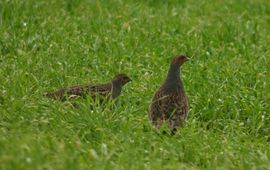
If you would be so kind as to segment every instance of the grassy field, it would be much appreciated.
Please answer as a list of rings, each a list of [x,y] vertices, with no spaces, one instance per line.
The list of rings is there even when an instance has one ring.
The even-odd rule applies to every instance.
[[[165,169],[260,169],[270,169],[270,40],[270,0],[209,0],[205,1],[191,0],[144,0],[133,1],[129,0],[96,1],[92,0],[0,0],[0,169]],[[189,117],[184,127],[174,136],[163,135],[155,131],[148,122],[147,110],[154,92],[165,78],[171,58],[181,52],[190,56],[191,60],[182,67],[183,80],[190,105]],[[108,82],[115,74],[126,72],[134,81],[126,86],[114,107],[95,105],[93,109],[89,109],[90,100],[81,100],[81,108],[75,109],[65,103],[50,100],[42,96],[45,92],[65,86],[89,82]]]

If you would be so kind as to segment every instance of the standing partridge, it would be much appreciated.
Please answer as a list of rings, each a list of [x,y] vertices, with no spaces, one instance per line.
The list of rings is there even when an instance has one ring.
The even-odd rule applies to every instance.
[[[149,118],[154,127],[160,128],[164,121],[168,121],[169,128],[174,135],[175,130],[182,125],[188,114],[188,100],[185,94],[184,87],[180,75],[179,77],[180,71],[180,66],[188,60],[186,56],[181,55],[174,58],[171,63],[166,79],[162,86],[158,89],[153,98],[149,108],[148,115]]]
[[[95,84],[97,85],[92,84],[80,85],[64,88],[62,88],[56,91],[47,93],[46,96],[53,99],[57,99],[63,101],[65,101],[69,99],[80,97],[84,97],[88,95],[89,95],[94,99],[96,99],[98,95],[99,96],[104,97],[108,99],[109,98],[115,99],[117,97],[121,94],[122,87],[126,84],[132,80],[125,74],[118,74],[113,78],[111,82],[102,84]]]

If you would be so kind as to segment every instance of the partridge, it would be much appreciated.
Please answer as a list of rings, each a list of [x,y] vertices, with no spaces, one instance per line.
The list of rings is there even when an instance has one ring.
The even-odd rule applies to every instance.
[[[175,57],[172,61],[165,81],[159,89],[155,93],[149,108],[148,115],[150,121],[154,127],[159,128],[164,122],[168,121],[168,126],[172,133],[173,133],[182,125],[188,114],[188,100],[185,94],[184,86],[180,74],[180,66],[188,60],[186,56],[182,55]]]
[[[111,82],[102,84],[95,84],[97,85],[92,84],[80,85],[63,88],[59,89],[59,90],[47,93],[46,96],[50,98],[59,100],[64,101],[75,98],[82,97],[89,95],[94,99],[96,99],[98,95],[99,96],[104,97],[108,99],[109,98],[115,99],[117,97],[121,94],[122,87],[126,84],[132,80],[125,74],[118,74],[113,78]]]

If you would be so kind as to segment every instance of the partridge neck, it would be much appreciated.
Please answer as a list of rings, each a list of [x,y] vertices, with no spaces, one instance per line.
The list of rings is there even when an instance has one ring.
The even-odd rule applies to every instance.
[[[112,97],[113,99],[119,96],[121,92],[121,87],[120,83],[114,82],[112,84]]]
[[[167,80],[166,78],[164,86],[166,90],[172,90],[179,89],[177,88],[183,89],[182,80],[181,82],[180,74],[180,70],[179,66],[172,64],[171,65],[167,75]]]

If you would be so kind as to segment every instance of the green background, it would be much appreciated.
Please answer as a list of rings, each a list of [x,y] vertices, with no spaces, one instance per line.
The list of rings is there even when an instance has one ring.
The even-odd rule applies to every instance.
[[[0,169],[210,169],[270,169],[270,105],[270,49],[270,0],[207,0],[203,1],[191,0],[144,0],[133,1],[129,0],[96,1],[92,0],[0,0]],[[172,57],[181,53],[190,56],[191,60],[182,66],[182,76],[190,105],[189,117],[184,127],[174,136],[162,135],[151,127],[147,117],[147,110],[154,92],[164,80]],[[114,75],[122,72],[127,73],[134,81],[125,86],[122,93],[113,109],[107,105],[103,106],[96,104],[93,109],[88,109],[91,101],[87,100],[78,101],[83,105],[77,109],[72,108],[69,104],[47,99],[42,95],[47,91],[70,85],[91,82],[97,83],[110,81]]]

